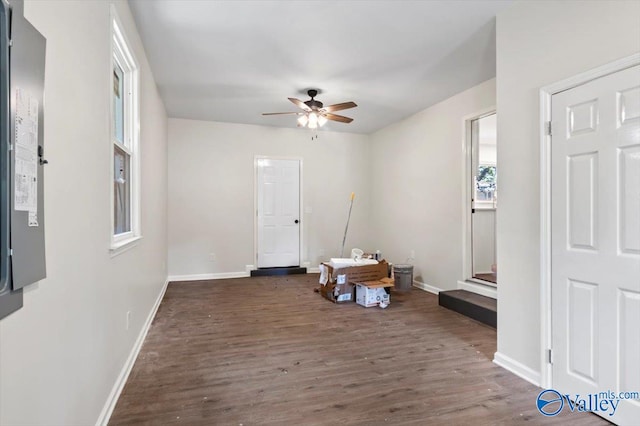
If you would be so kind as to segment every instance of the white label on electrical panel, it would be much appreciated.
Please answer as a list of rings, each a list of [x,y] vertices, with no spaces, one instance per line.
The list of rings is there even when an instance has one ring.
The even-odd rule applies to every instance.
[[[28,226],[31,227],[36,227],[40,225],[38,223],[37,212],[33,211],[29,211],[28,214]]]
[[[14,209],[20,211],[37,212],[37,195],[38,179],[37,175],[38,153],[38,100],[19,88],[16,91],[15,136],[15,144]],[[36,224],[31,226],[37,226],[37,219]]]

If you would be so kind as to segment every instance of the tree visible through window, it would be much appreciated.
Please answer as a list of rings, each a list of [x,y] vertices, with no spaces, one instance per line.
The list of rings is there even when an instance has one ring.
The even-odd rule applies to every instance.
[[[476,180],[476,201],[487,201],[494,202],[496,198],[496,167],[491,165],[479,165]]]

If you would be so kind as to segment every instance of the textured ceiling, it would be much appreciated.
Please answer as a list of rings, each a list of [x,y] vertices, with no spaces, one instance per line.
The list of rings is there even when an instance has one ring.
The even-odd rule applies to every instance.
[[[351,124],[328,122],[325,129],[368,134],[415,113],[470,87],[495,76],[495,16],[498,10],[509,5],[508,1],[199,1],[129,0],[158,86],[170,117],[286,127],[296,127],[295,116],[261,116],[262,112],[296,111],[296,107],[286,99],[291,96],[307,101],[306,89],[320,88],[318,99],[326,105],[353,100],[359,107],[339,112],[355,119]]]

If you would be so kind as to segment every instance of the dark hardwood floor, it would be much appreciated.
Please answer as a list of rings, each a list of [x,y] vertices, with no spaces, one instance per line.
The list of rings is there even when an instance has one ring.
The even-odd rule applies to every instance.
[[[544,418],[536,409],[535,402],[539,389],[491,362],[496,348],[496,330],[439,306],[437,296],[415,289],[408,293],[392,293],[388,309],[362,307],[355,304],[333,304],[314,292],[318,275],[304,275],[171,283],[110,421],[111,425],[147,424],[152,425],[330,425],[343,424],[380,425],[384,424],[449,425],[565,424],[596,425],[608,423],[594,415],[563,412],[555,418]]]
[[[487,281],[492,283],[497,284],[497,273],[478,273],[473,276],[473,278],[479,279],[485,281]]]

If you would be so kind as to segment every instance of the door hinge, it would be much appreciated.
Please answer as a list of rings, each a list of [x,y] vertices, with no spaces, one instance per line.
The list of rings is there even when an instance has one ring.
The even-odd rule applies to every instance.
[[[9,249],[9,256],[13,256],[13,249]]]
[[[548,349],[547,352],[547,359],[549,364],[553,364],[552,354],[552,350],[550,349]]]
[[[550,121],[548,121],[545,123],[545,127],[546,135],[551,136],[552,134],[552,122]]]

